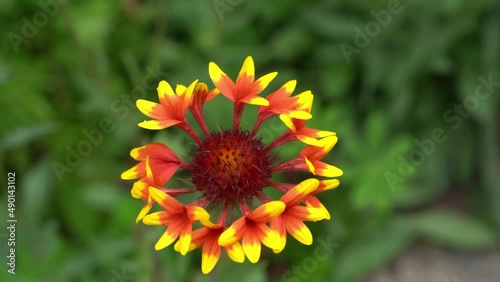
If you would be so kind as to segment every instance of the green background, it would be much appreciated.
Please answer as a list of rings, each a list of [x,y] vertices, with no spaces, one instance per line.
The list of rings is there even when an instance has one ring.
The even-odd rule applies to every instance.
[[[112,1],[69,1],[46,8],[37,1],[0,0],[0,122],[0,171],[2,187],[7,187],[7,172],[16,172],[16,276],[7,273],[7,188],[1,188],[0,237],[1,262],[0,281],[366,281],[374,272],[397,263],[402,255],[420,248],[442,249],[465,256],[487,254],[498,249],[500,225],[499,83],[500,27],[500,5],[495,0],[388,1],[144,1],[134,0]],[[166,143],[184,158],[194,148],[189,138],[177,128],[152,133],[135,125],[146,118],[134,106],[137,97],[157,101],[155,88],[158,80],[187,84],[198,78],[212,86],[208,76],[208,63],[213,60],[234,79],[246,55],[254,57],[257,77],[276,70],[280,73],[268,89],[275,89],[290,79],[298,79],[297,93],[310,89],[315,95],[313,118],[307,125],[336,132],[340,141],[325,160],[343,169],[340,188],[319,195],[332,214],[332,220],[308,224],[316,238],[313,246],[304,246],[289,238],[286,249],[276,256],[266,248],[259,264],[233,264],[223,255],[213,276],[201,275],[199,250],[182,257],[171,247],[156,253],[152,248],[163,229],[133,222],[143,203],[130,197],[131,181],[120,181],[120,173],[134,165],[129,150],[155,140]],[[212,130],[230,125],[232,110],[222,97],[207,106],[205,116]],[[279,135],[284,125],[277,119],[264,124],[261,132],[266,142]],[[92,132],[97,139],[80,158],[67,157],[87,138],[84,132]],[[320,240],[334,242],[334,251],[325,258],[314,256]],[[298,142],[279,151],[279,158],[290,159],[302,148]],[[250,106],[241,125],[251,127],[256,108]],[[460,274],[451,272],[434,276],[432,281],[451,281]],[[477,90],[484,80],[493,80],[490,86]],[[56,173],[53,166],[59,164],[67,169]],[[286,273],[300,266],[304,273]],[[300,181],[299,177],[287,175],[289,181]],[[486,273],[483,281],[496,281]]]

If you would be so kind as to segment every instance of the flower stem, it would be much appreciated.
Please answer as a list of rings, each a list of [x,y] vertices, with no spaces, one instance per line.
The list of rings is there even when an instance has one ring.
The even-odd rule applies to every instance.
[[[286,143],[297,140],[297,139],[295,135],[292,131],[288,130],[287,131],[280,135],[267,146],[266,150],[269,151],[276,147],[280,146]]]
[[[220,213],[218,219],[217,223],[221,225],[225,225],[226,220],[228,212],[228,205],[226,204],[224,204]]]
[[[259,115],[256,122],[255,123],[251,133],[252,136],[254,136],[262,124],[265,120],[261,117],[263,116],[259,114]]]
[[[201,145],[202,142],[197,133],[196,133],[188,122],[189,121],[185,120],[177,126],[180,128],[184,131],[199,145]]]
[[[241,212],[243,216],[248,216],[246,215],[250,214],[250,210],[248,206],[243,202],[244,201],[240,199],[239,204]]]
[[[233,129],[238,129],[240,124],[241,118],[245,104],[243,103],[236,102],[234,105],[234,114],[233,125]]]
[[[206,137],[210,136],[210,133],[207,125],[203,115],[203,109],[194,108],[190,108],[190,110],[193,115],[193,116],[198,124],[205,135]]]
[[[200,190],[195,189],[191,189],[173,188],[162,188],[160,189],[169,195],[174,197],[175,196],[181,195],[198,192]]]
[[[295,186],[294,184],[284,183],[276,183],[272,182],[268,185],[278,190],[286,193],[287,192]]]

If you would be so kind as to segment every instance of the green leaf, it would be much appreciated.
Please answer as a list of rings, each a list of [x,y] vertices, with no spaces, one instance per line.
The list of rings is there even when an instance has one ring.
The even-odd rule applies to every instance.
[[[258,264],[252,264],[247,261],[241,264],[237,264],[232,261],[226,256],[222,255],[218,263],[212,272],[208,275],[204,275],[200,273],[195,277],[194,282],[208,282],[213,281],[228,282],[232,282],[236,281],[241,282],[264,282],[268,281],[266,271],[267,263],[261,260]],[[244,275],[240,274],[244,273]]]
[[[412,224],[419,235],[430,240],[444,245],[450,247],[463,250],[482,249],[489,248],[496,245],[494,232],[489,228],[473,217],[456,212],[442,210],[444,211],[434,211],[422,213],[416,216],[412,220]]]
[[[369,272],[385,264],[398,255],[400,251],[406,247],[411,241],[413,235],[409,226],[402,221],[398,219],[390,222],[383,226],[375,225],[367,230],[363,230],[364,237],[362,236],[345,247],[344,251],[341,255],[336,266],[332,271],[334,279],[330,280],[342,282],[347,281],[355,281]]]
[[[44,136],[53,132],[58,128],[57,124],[53,123],[47,123],[39,125],[19,128],[14,131],[7,134],[0,140],[0,152],[9,149],[21,146],[38,139]]]
[[[99,210],[103,211],[108,210],[112,210],[116,207],[117,203],[117,199],[125,193],[121,193],[121,191],[117,189],[117,187],[108,183],[100,183],[94,182],[82,188],[82,199],[94,210]]]
[[[48,159],[44,159],[29,170],[21,181],[19,191],[22,195],[21,198],[23,206],[22,213],[30,220],[36,221],[39,218],[43,216],[45,211],[46,211],[51,207],[48,204],[51,195],[53,191],[54,175]]]
[[[98,229],[98,226],[101,219],[100,215],[95,213],[89,213],[88,205],[83,195],[82,185],[77,183],[79,180],[69,179],[64,182],[67,186],[57,190],[58,204],[62,210],[60,212],[62,221],[68,226],[73,238],[76,238],[89,241],[90,239],[94,237]]]

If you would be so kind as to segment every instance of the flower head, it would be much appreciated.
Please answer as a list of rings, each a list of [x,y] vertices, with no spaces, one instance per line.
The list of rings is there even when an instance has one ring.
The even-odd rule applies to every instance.
[[[247,56],[235,82],[213,62],[209,64],[209,75],[215,87],[211,91],[207,85],[196,80],[188,86],[178,85],[174,90],[167,81],[160,81],[158,88],[159,103],[142,100],[137,101],[138,109],[153,120],[138,123],[143,128],[157,130],[175,126],[187,133],[197,144],[188,162],[182,161],[166,144],[152,143],[132,150],[131,155],[138,163],[122,174],[122,179],[135,180],[131,193],[133,197],[147,201],[136,219],[148,225],[158,225],[167,228],[154,247],[157,251],[175,243],[173,248],[183,255],[196,248],[202,248],[202,273],[209,273],[216,266],[223,249],[233,261],[240,263],[247,259],[254,264],[259,261],[263,245],[278,253],[285,248],[287,233],[305,245],[312,244],[312,234],[303,222],[330,219],[329,211],[315,195],[339,186],[339,181],[331,178],[343,175],[341,169],[322,161],[338,140],[334,132],[305,128],[306,121],[312,118],[311,111],[314,96],[309,90],[297,95],[293,95],[297,82],[293,79],[265,97],[259,96],[277,75],[274,71],[255,80],[255,71],[253,59]],[[202,112],[205,104],[215,98],[220,94],[234,103],[233,127],[211,132]],[[278,116],[289,128],[267,146],[258,136],[261,125],[269,119]],[[306,146],[294,159],[281,163],[276,163],[275,152],[282,144],[299,140]],[[305,171],[325,179],[310,178],[298,184],[272,182],[273,176],[285,171]],[[239,127],[245,105],[257,105],[258,118],[250,132]],[[164,188],[178,170],[184,170],[191,174],[192,187]],[[194,202],[186,203],[179,201],[178,196],[192,193],[199,195]],[[283,195],[278,199],[273,199],[263,191],[269,187],[281,191]],[[204,136],[199,136],[186,117],[189,110]],[[149,213],[156,202],[162,210]]]

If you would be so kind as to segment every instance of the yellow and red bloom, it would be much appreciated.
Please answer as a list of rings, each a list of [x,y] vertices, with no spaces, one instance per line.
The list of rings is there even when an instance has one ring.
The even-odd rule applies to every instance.
[[[317,208],[323,210],[323,211],[325,215],[325,219],[330,220],[331,216],[326,208],[316,196],[313,195],[329,190],[336,188],[340,185],[340,181],[337,179],[329,179],[327,180],[321,180],[319,185],[317,189],[315,190],[310,194],[305,197],[304,201],[307,206]]]
[[[146,161],[149,157],[149,164],[152,172],[153,182],[151,185],[156,186],[164,186],[172,176],[182,165],[186,166],[169,147],[161,143],[152,143],[144,146],[132,149],[130,153],[131,157],[140,162],[130,169],[122,173],[121,177],[128,180],[140,178],[142,182],[147,182]],[[142,190],[140,194],[131,193],[136,198],[142,198]]]
[[[274,249],[275,252],[279,252],[286,246],[286,236],[287,232],[301,243],[307,245],[311,245],[313,240],[311,232],[303,222],[304,221],[316,221],[326,219],[330,216],[328,212],[319,207],[309,206],[303,206],[299,205],[305,198],[319,187],[320,182],[316,179],[312,178],[304,181],[294,187],[284,194],[279,200],[285,204],[285,210],[279,215],[271,219],[270,224],[271,229],[276,231],[279,235],[282,242],[282,248]]]
[[[249,213],[248,214],[235,221],[231,226],[220,235],[218,242],[221,246],[227,246],[233,244],[241,239],[244,252],[250,262],[255,263],[259,260],[261,252],[261,243],[272,249],[282,249],[282,244],[277,232],[270,229],[267,224],[271,219],[281,214],[285,209],[285,204],[280,201],[271,201],[262,205],[251,212],[247,211],[243,206],[243,213]]]
[[[226,229],[223,225],[207,224],[209,225],[193,231],[192,235],[191,244],[189,250],[193,250],[202,246],[202,272],[206,274],[212,271],[220,257],[221,251],[221,247],[218,242],[220,236]],[[245,256],[241,243],[237,241],[233,243],[223,247],[230,258],[234,261],[238,263],[244,262]],[[180,252],[179,242],[177,242],[174,247],[176,251]]]
[[[306,91],[293,97],[290,97],[294,90],[297,84],[296,80],[291,80],[286,83],[276,91],[268,95],[266,98],[269,102],[269,106],[261,106],[258,110],[258,118],[253,129],[253,133],[255,133],[262,123],[268,119],[276,115],[282,115],[301,120],[307,120],[311,118],[310,109],[309,105],[312,105],[313,96],[310,90]]]
[[[200,126],[200,127],[206,136],[209,136],[210,134],[208,127],[203,117],[203,104],[211,100],[217,96],[221,92],[216,88],[209,91],[208,86],[204,83],[197,83],[194,90],[192,102],[189,107],[190,110],[193,116]]]
[[[160,104],[141,99],[137,100],[136,105],[141,112],[147,116],[153,118],[153,120],[145,121],[138,124],[141,127],[148,129],[155,130],[164,129],[176,125],[187,133],[199,143],[200,141],[198,137],[188,123],[186,119],[186,113],[188,108],[192,103],[194,90],[198,80],[196,80],[188,86],[178,85],[175,92],[173,90],[170,84],[165,81],[161,81],[157,89]]]
[[[184,255],[188,252],[191,243],[192,225],[194,222],[199,221],[206,224],[210,224],[209,220],[210,216],[204,208],[196,205],[186,206],[181,203],[171,196],[154,187],[150,187],[149,191],[151,198],[161,206],[165,210],[147,215],[143,218],[143,223],[150,225],[160,225],[167,226],[167,229],[156,244],[154,249],[159,250],[165,248],[179,238],[179,252]]]
[[[292,118],[286,115],[282,114],[280,118],[283,122],[289,129],[288,131],[284,133],[282,138],[286,137],[288,138],[297,139],[307,144],[317,146],[321,146],[316,138],[321,138],[335,135],[334,132],[319,130],[310,128],[306,128],[305,125],[307,121],[302,119]]]
[[[130,153],[131,157],[140,162],[137,165],[122,173],[121,177],[122,179],[131,180],[139,178],[133,185],[131,193],[134,198],[142,199],[148,201],[137,217],[138,222],[151,208],[153,204],[149,196],[149,186],[159,187],[164,186],[170,179],[177,170],[181,167],[187,167],[169,147],[161,143],[152,143],[144,146],[132,149]]]
[[[196,248],[202,249],[202,273],[209,273],[216,266],[223,249],[233,261],[240,263],[246,258],[254,264],[260,260],[262,244],[276,252],[280,252],[285,247],[287,233],[304,244],[312,244],[312,234],[303,222],[330,219],[328,210],[315,195],[339,186],[339,181],[334,178],[342,175],[342,170],[323,161],[338,140],[334,132],[305,128],[306,121],[312,118],[311,111],[314,96],[309,90],[292,96],[297,81],[289,81],[266,97],[259,96],[276,76],[276,71],[255,80],[254,60],[247,56],[235,82],[212,61],[209,65],[209,75],[215,87],[211,91],[207,85],[196,80],[188,86],[178,85],[174,91],[168,82],[162,80],[157,88],[160,104],[140,99],[136,103],[140,111],[153,119],[139,124],[143,128],[156,130],[176,126],[188,134],[198,145],[187,162],[183,162],[166,144],[153,143],[131,150],[131,156],[139,163],[122,174],[122,179],[138,179],[134,184],[131,192],[132,196],[147,201],[137,219],[148,225],[163,225],[167,229],[156,244],[155,249],[160,250],[175,242],[174,249],[184,255]],[[219,93],[234,103],[233,127],[211,132],[204,118],[203,109],[205,104],[215,98]],[[258,136],[260,126],[267,120],[278,115],[289,129],[266,146]],[[302,141],[306,146],[295,159],[282,163],[276,163],[273,151],[283,144],[297,140]],[[310,178],[298,184],[271,182],[272,177],[284,171],[305,171],[325,179]],[[258,105],[258,118],[250,132],[239,127],[245,105]],[[163,188],[179,169],[191,173],[192,187]],[[204,136],[200,137],[185,117],[189,109]],[[190,193],[198,194],[197,201],[184,204],[175,197]],[[279,200],[274,200],[263,191],[268,186],[284,193]],[[148,214],[156,202],[164,210]],[[202,224],[200,228],[193,230],[193,224]],[[210,220],[211,216],[216,217],[215,222]]]
[[[250,104],[254,105],[267,106],[269,105],[269,101],[262,97],[258,96],[269,84],[276,76],[278,72],[273,72],[263,76],[255,81],[255,71],[253,58],[249,56],[245,60],[237,78],[236,83],[224,73],[215,63],[211,62],[209,65],[209,75],[217,89],[226,97],[234,103],[234,116],[233,120],[235,128],[239,127],[244,104]]]
[[[321,147],[323,146],[317,139],[336,135],[335,132],[321,130],[310,128],[306,128],[305,126],[309,117],[303,113],[309,114],[312,108],[313,98],[314,98],[310,91],[306,91],[296,96],[296,101],[294,105],[295,111],[287,112],[285,111],[279,112],[280,116],[279,117],[288,128],[289,129],[273,141],[269,146],[270,149],[284,144],[291,141],[299,140],[306,144]],[[260,116],[257,122],[259,122]]]
[[[331,150],[338,140],[337,136],[331,136],[322,139],[318,141],[318,146],[312,145],[308,145],[301,151],[296,159],[286,162],[278,166],[273,168],[274,172],[285,170],[299,170],[308,171],[316,175],[327,177],[338,177],[343,174],[342,170],[336,167],[321,161],[322,158]]]

